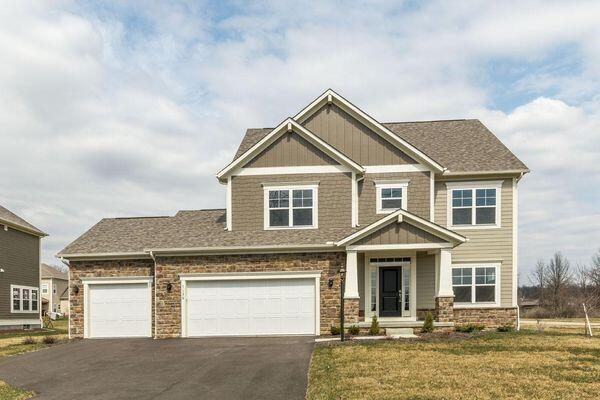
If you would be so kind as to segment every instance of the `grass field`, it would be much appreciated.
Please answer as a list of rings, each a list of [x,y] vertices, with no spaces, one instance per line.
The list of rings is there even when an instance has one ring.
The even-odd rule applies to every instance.
[[[67,335],[67,331],[68,319],[62,319],[53,322],[55,328],[36,331],[25,331],[0,333],[0,357],[9,356],[37,350],[48,347],[47,344],[42,343],[43,337],[47,336],[51,336],[58,341],[62,341],[66,339]],[[0,379],[0,400],[20,400],[27,399],[33,396],[33,393],[16,388],[10,386]],[[36,343],[28,344],[23,344],[23,340],[29,337],[33,338]]]
[[[340,345],[318,346],[313,354],[309,375],[308,399],[489,399],[501,398],[522,399],[597,399],[600,392],[600,339],[570,333],[523,331],[516,333],[485,333],[464,339],[438,339],[407,341],[382,341],[367,343],[349,343]]]

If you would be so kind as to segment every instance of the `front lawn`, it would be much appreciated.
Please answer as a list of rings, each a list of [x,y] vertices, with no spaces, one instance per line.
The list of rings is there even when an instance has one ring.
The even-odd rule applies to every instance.
[[[308,399],[489,399],[501,398],[522,399],[596,399],[600,390],[600,339],[571,334],[548,332],[523,331],[516,333],[485,333],[464,339],[438,339],[405,341],[351,342],[342,344],[317,346],[314,351],[309,374]]]

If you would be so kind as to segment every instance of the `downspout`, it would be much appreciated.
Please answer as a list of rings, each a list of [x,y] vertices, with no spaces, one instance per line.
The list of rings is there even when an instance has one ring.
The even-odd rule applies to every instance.
[[[70,265],[63,257],[60,257],[60,260],[63,264],[69,268],[68,281],[68,289],[67,287],[68,293],[69,308],[68,325],[68,338],[70,341],[71,337],[71,286]]]
[[[155,256],[153,251],[149,251],[149,254],[152,259],[154,263],[154,310],[153,315],[154,335],[154,339],[156,339],[157,329],[157,321],[156,317],[157,309],[157,280],[156,273],[157,265]]]

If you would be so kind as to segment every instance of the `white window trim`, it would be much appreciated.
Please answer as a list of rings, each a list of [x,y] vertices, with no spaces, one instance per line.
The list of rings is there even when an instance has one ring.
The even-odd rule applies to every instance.
[[[49,287],[47,283],[43,283],[41,286],[41,290],[42,294],[48,294]]]
[[[318,184],[292,185],[275,186],[263,184],[264,202],[264,230],[275,230],[298,229],[318,229]],[[290,191],[289,204],[289,226],[279,226],[271,227],[269,224],[269,210],[270,212],[269,203],[269,191],[275,191],[278,190],[286,190]],[[312,225],[298,226],[293,226],[293,221],[292,190],[306,190],[309,189],[313,191],[313,201],[312,212],[313,221]]]
[[[501,208],[502,186],[503,181],[477,181],[473,182],[446,182],[447,192],[447,214],[448,228],[453,230],[476,229],[496,229],[501,228]],[[495,224],[475,224],[476,213],[475,209],[477,208],[475,190],[478,189],[496,189]],[[472,190],[472,220],[470,225],[453,225],[452,199],[454,190]]]
[[[10,285],[10,305],[11,313],[23,314],[25,313],[38,314],[40,311],[40,291],[38,287],[34,287],[17,285]],[[13,297],[13,291],[15,287],[21,290],[19,299],[20,303],[20,310],[14,310]],[[30,291],[29,306],[29,310],[23,310],[23,304],[22,289],[27,289]],[[34,290],[38,292],[37,301],[38,305],[37,310],[32,310],[32,302],[33,304],[32,296],[33,298],[31,291],[35,291]]]
[[[408,188],[409,180],[380,181],[375,181],[376,191],[376,214],[389,214],[394,212],[398,209],[382,209],[382,189],[396,188],[400,188],[402,191],[402,209],[407,210],[408,196]]]
[[[470,263],[468,264],[453,264],[451,269],[464,268],[468,268],[472,269],[472,280],[471,284],[472,292],[471,290],[472,301],[468,303],[464,302],[454,302],[454,308],[482,308],[501,307],[501,263]],[[496,281],[495,286],[495,302],[475,302],[475,296],[476,286],[475,281],[476,277],[475,268],[495,268],[495,277]]]

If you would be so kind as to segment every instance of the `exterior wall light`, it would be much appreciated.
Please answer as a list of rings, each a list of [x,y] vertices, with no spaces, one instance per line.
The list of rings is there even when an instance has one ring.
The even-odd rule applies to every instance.
[[[167,283],[166,287],[167,293],[171,293],[172,289],[172,285],[169,281],[169,283]]]
[[[78,294],[79,292],[79,287],[76,285],[75,284],[72,288],[74,294]]]
[[[328,280],[328,288],[332,289],[330,288],[332,288],[334,283],[334,280],[331,276]]]

